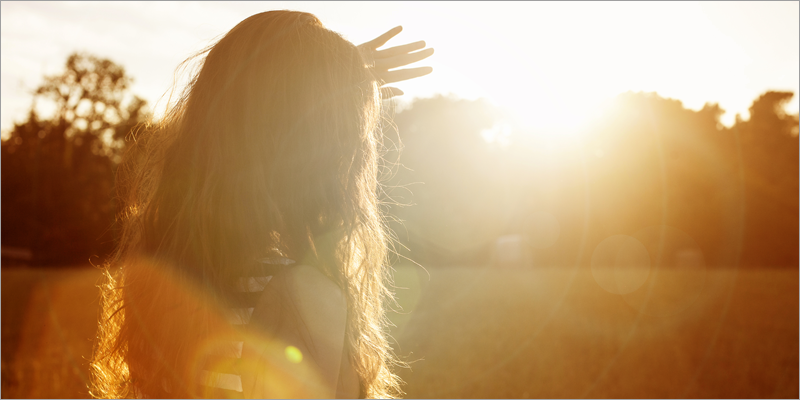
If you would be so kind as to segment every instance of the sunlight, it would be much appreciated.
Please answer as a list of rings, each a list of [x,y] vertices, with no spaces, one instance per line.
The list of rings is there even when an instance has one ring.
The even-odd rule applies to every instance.
[[[483,130],[480,134],[483,139],[488,143],[498,143],[501,147],[505,147],[511,144],[512,126],[505,122],[498,122],[490,128]]]
[[[2,146],[3,178],[2,394],[8,398],[200,397],[205,398],[798,398],[798,196],[799,2],[2,2]]]
[[[424,97],[436,92],[445,93],[451,92],[466,98],[484,97],[515,114],[521,125],[555,135],[575,132],[602,102],[628,91],[656,92],[662,96],[681,100],[688,109],[699,110],[708,102],[718,102],[726,112],[721,117],[722,124],[731,127],[738,112],[747,118],[747,109],[758,92],[751,74],[757,60],[749,44],[740,37],[732,35],[730,27],[719,24],[718,11],[695,3],[667,4],[604,3],[600,4],[585,3],[578,7],[554,3],[493,4],[490,12],[485,5],[472,3],[448,10],[447,17],[452,26],[445,30],[430,29],[444,13],[438,6],[430,6],[431,13],[415,24],[408,27],[409,31],[422,30],[415,36],[424,37],[438,51],[430,62],[436,72],[422,81],[409,83],[403,87],[407,94]],[[473,32],[468,39],[451,35],[453,31]],[[796,99],[786,107],[791,112],[796,112]]]

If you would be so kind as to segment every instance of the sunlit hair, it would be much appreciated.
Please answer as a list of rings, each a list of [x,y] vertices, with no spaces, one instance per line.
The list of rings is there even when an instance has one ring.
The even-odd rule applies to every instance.
[[[314,15],[299,12],[272,11],[250,16],[198,56],[206,58],[183,93],[156,125],[143,131],[131,146],[119,173],[120,199],[125,211],[121,242],[106,270],[106,280],[102,285],[102,312],[92,364],[94,397],[192,397],[198,350],[208,338],[224,330],[214,310],[231,306],[239,276],[253,276],[257,259],[280,255],[317,267],[340,285],[349,300],[346,333],[352,364],[360,378],[362,396],[391,397],[399,395],[398,379],[389,369],[396,361],[386,340],[383,306],[388,297],[386,259],[387,235],[378,204],[378,168],[383,144],[379,128],[380,100],[378,84],[355,45],[326,29]]]

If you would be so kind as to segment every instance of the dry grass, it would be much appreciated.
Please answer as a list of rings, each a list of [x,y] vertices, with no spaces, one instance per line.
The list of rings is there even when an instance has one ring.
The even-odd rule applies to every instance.
[[[411,371],[401,370],[408,397],[462,397],[466,398],[573,397],[716,397],[731,398],[798,397],[798,270],[720,270],[697,275],[664,273],[646,294],[649,286],[625,296],[607,294],[596,284],[588,270],[555,269],[509,270],[443,268],[431,270],[431,278],[414,268],[398,268],[397,279],[399,302],[410,314],[391,316],[397,327],[392,331],[399,344],[398,354],[413,362]],[[87,365],[97,312],[97,271],[89,268],[43,269],[2,269],[2,397],[86,397]]]
[[[424,272],[417,274],[414,269],[400,269],[398,285],[409,287],[405,308],[414,312],[399,321],[395,336],[408,360],[417,360],[410,371],[403,371],[408,397],[489,398],[653,398],[732,398],[798,397],[798,270],[720,271],[701,273],[662,272],[650,291],[649,302],[645,302],[651,279],[638,291],[625,296],[608,294],[595,283],[589,270],[572,271],[560,269],[520,270],[471,270],[450,268],[432,270],[429,281]]]
[[[3,268],[2,273],[2,398],[88,398],[86,385],[88,373],[88,359],[91,353],[98,308],[98,291],[94,286],[101,275],[95,270],[87,268],[34,269],[20,268]]]

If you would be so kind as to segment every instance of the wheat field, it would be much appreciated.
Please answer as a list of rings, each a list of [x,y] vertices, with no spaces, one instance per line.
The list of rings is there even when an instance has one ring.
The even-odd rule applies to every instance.
[[[406,398],[798,398],[798,269],[722,269],[688,273],[665,271],[635,292],[625,295],[609,294],[597,284],[588,268],[501,269],[491,268],[427,268],[397,266],[394,281],[401,312],[390,314],[395,351],[410,367],[397,370],[405,383]],[[98,270],[86,266],[54,269],[2,268],[2,398],[87,398],[88,363],[96,321]]]

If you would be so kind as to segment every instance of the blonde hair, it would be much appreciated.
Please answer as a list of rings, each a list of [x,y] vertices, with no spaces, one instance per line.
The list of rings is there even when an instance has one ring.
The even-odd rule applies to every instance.
[[[250,16],[198,56],[205,58],[200,69],[177,101],[156,125],[144,130],[129,149],[118,176],[119,196],[125,208],[122,237],[116,252],[106,268],[106,281],[101,285],[102,310],[92,363],[92,395],[98,397],[125,397],[145,394],[157,397],[192,397],[193,364],[198,346],[221,324],[211,309],[233,304],[237,279],[252,273],[254,260],[279,254],[314,266],[338,283],[348,298],[346,334],[352,364],[360,379],[362,396],[387,398],[399,395],[399,380],[389,368],[397,362],[386,340],[384,306],[391,294],[387,288],[387,236],[378,201],[378,168],[383,146],[380,130],[380,98],[378,83],[355,46],[327,28],[312,14],[287,11],[271,11]]]

